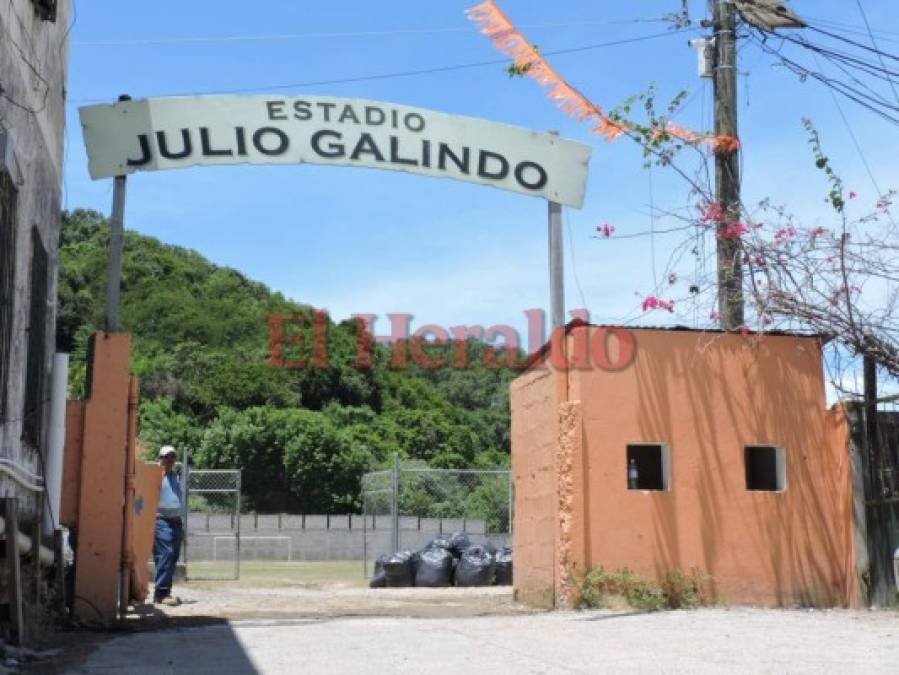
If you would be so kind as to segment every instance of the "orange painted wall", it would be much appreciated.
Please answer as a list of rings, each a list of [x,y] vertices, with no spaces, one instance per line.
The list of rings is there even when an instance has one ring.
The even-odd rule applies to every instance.
[[[78,535],[77,539],[74,612],[79,619],[106,622],[115,619],[118,601],[116,587],[121,566],[124,486],[126,449],[128,441],[128,417],[130,346],[130,335],[98,332],[92,336],[93,360],[90,370],[90,397],[84,404],[84,412],[77,519]]]
[[[515,593],[518,600],[534,606],[550,608],[554,605],[554,581],[556,534],[556,496],[553,466],[557,433],[556,402],[554,376],[548,371],[534,371],[517,378],[511,385],[511,428],[513,453],[512,458],[513,483],[515,487],[513,536]]]
[[[629,567],[654,576],[672,568],[698,568],[712,576],[716,591],[728,602],[779,605],[801,602],[822,605],[857,603],[852,542],[850,474],[845,421],[840,411],[826,411],[820,347],[816,339],[767,335],[762,345],[738,335],[684,331],[634,330],[638,349],[632,366],[613,373],[595,368],[568,372],[568,399],[581,402],[584,486],[583,514],[585,547],[584,566]],[[663,442],[671,448],[671,490],[666,492],[627,491],[626,444],[637,442]],[[743,447],[752,443],[786,447],[788,488],[780,494],[746,491]],[[521,455],[531,457],[546,441],[513,434],[513,468]],[[521,517],[534,518],[527,508],[529,484],[516,484],[517,502],[525,511],[516,513],[516,528]],[[516,576],[528,563],[516,550]],[[571,334],[595,328],[574,328]],[[513,407],[521,405],[513,394]]]

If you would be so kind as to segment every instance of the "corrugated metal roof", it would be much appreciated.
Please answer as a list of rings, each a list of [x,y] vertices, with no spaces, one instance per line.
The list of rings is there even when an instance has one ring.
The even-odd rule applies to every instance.
[[[587,323],[580,319],[574,319],[565,325],[566,334],[575,328],[584,327],[619,329],[630,331],[659,331],[682,332],[713,334],[741,334],[739,330],[732,331],[710,328],[693,328],[688,326],[678,325],[645,326],[635,325],[607,324]],[[830,341],[835,336],[819,333],[779,330],[759,331],[750,331],[751,336],[779,336],[818,340],[825,343]],[[530,354],[521,370],[526,371],[543,359],[550,348],[551,344],[551,339],[534,353]]]
[[[592,327],[613,328],[620,328],[628,330],[644,330],[689,332],[722,334],[727,333],[741,333],[739,330],[728,331],[715,328],[697,328],[681,325],[661,325],[655,326],[633,325],[584,323],[574,320],[565,326],[567,331],[580,325],[588,325]],[[834,336],[820,333],[797,331],[777,330],[757,331],[749,329],[750,335],[783,336],[823,339],[829,341]]]

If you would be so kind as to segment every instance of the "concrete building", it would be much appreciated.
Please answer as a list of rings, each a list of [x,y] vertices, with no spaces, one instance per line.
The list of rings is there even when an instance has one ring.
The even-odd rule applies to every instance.
[[[561,331],[554,338],[555,349],[548,349],[511,385],[513,477],[516,489],[514,535],[516,594],[524,602],[546,607],[563,605],[571,598],[570,575],[573,570],[626,567],[651,577],[662,578],[667,571],[696,569],[711,577],[712,590],[727,602],[769,605],[859,605],[865,557],[865,529],[853,512],[853,479],[857,479],[846,415],[841,407],[826,408],[820,339],[815,337],[788,335],[747,336],[682,329],[613,329],[581,325],[569,327],[564,339],[571,367],[563,368]]]
[[[0,472],[1,496],[18,496],[21,511],[33,510],[33,493],[11,476],[44,475],[42,457],[46,450],[50,371],[54,354],[58,241],[60,220],[68,40],[69,1],[65,0],[13,0],[0,4],[0,457],[5,471]]]

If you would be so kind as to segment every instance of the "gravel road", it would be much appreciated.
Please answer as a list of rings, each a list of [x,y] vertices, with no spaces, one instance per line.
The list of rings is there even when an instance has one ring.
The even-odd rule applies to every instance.
[[[821,673],[899,673],[899,613],[880,612],[738,609],[710,609],[643,614],[602,612],[568,612],[456,618],[433,618],[380,616],[361,618],[321,617],[237,620],[216,625],[167,629],[111,638],[101,643],[78,665],[72,665],[67,672],[91,674],[128,673],[213,673],[217,675],[252,673],[361,673],[455,675],[466,672],[499,673]]]

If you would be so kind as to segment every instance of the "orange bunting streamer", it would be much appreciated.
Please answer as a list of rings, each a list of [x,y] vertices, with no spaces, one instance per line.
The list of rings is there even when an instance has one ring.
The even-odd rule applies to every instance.
[[[593,125],[590,131],[611,141],[632,128],[627,123],[613,120],[606,116],[601,109],[563,79],[515,27],[493,0],[486,1],[465,11],[467,15],[491,41],[498,50],[514,60],[515,66],[542,86],[549,88],[548,96],[560,110],[581,122],[589,121]],[[664,128],[656,133],[664,133],[694,145],[708,142],[716,152],[727,153],[736,151],[739,147],[739,140],[733,137],[697,133],[666,121]]]

